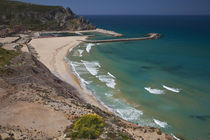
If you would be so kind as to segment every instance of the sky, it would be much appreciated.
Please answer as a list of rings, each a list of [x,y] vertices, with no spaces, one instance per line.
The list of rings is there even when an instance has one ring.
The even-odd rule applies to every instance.
[[[19,0],[21,1],[34,3],[38,4],[53,5],[60,5],[66,7],[70,7],[73,11],[75,13],[79,15],[210,15],[210,0]]]

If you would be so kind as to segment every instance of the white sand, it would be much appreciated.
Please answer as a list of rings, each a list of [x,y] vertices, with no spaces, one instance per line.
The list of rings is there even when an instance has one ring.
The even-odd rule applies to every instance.
[[[70,37],[61,37],[43,38],[33,39],[30,43],[31,46],[33,46],[38,54],[39,60],[46,66],[47,66],[50,71],[55,75],[64,81],[65,81],[75,87],[83,98],[84,99],[89,103],[98,107],[104,110],[105,110],[109,111],[98,101],[91,95],[92,93],[86,90],[82,89],[81,85],[80,85],[79,81],[70,68],[70,66],[66,63],[65,58],[70,49],[77,46],[78,44],[82,42],[77,40],[84,40],[88,37],[86,36],[74,36]]]
[[[20,37],[7,37],[3,38],[0,38],[0,43],[7,44],[5,43],[10,43],[18,39]]]

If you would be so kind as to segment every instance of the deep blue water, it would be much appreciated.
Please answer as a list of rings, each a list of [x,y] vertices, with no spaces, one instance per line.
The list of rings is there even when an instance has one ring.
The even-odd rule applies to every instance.
[[[152,33],[154,32],[162,34],[162,38],[155,40],[113,43],[106,43],[93,45],[88,54],[87,49],[88,44],[83,44],[72,51],[71,60],[75,62],[75,69],[86,82],[86,86],[95,93],[98,98],[120,116],[127,120],[144,125],[159,127],[168,133],[172,133],[176,135],[191,139],[208,140],[210,135],[210,37],[210,16],[86,16],[93,24],[100,28],[111,30],[124,34],[127,37],[135,37],[142,36],[147,33]],[[110,38],[109,36],[97,34],[94,39]],[[83,51],[82,56],[74,55],[78,50]],[[96,72],[90,73],[91,69]],[[114,76],[107,75],[108,72]]]

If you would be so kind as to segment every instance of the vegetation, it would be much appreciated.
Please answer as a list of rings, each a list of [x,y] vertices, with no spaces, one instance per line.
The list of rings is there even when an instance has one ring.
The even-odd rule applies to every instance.
[[[0,8],[0,14],[7,15],[11,14],[12,13],[18,13],[31,11],[34,12],[44,13],[52,10],[57,8],[61,8],[61,6],[50,6],[40,5],[28,3],[20,2],[16,1],[4,0],[0,0],[1,3]]]
[[[2,48],[0,48],[0,69],[4,67],[6,65],[10,65],[10,62],[12,58],[16,57],[19,53],[12,50],[6,50]]]
[[[158,135],[162,135],[162,131],[160,130],[158,130],[157,133]]]
[[[84,115],[75,122],[72,132],[71,129],[67,129],[66,132],[66,137],[71,137],[73,139],[82,138],[95,139],[99,137],[101,133],[104,126],[104,123],[100,116],[99,116],[95,114],[86,114],[88,115]]]
[[[44,30],[62,30],[67,29],[65,30],[90,29],[95,29],[95,26],[94,26],[88,22],[83,18],[79,18],[72,12],[70,8],[66,8],[66,9],[61,6],[55,6],[39,5],[35,4],[16,1],[8,0],[0,0],[0,28],[13,30],[17,32],[28,30],[39,30],[37,31]],[[1,34],[6,34],[5,31]]]
[[[5,17],[5,20],[0,19],[0,24],[7,25],[11,26],[9,27],[14,27],[14,25],[21,25],[26,28],[32,30],[41,30],[49,28],[52,26],[52,27],[56,27],[58,26],[56,23],[56,25],[49,23],[46,24],[41,21],[41,18],[46,17],[52,11],[56,9],[63,8],[60,6],[50,6],[40,5],[28,3],[21,2],[15,1],[4,0],[0,0],[0,16],[1,16]]]
[[[131,140],[129,137],[123,134],[120,134],[120,135],[122,139],[123,140]]]

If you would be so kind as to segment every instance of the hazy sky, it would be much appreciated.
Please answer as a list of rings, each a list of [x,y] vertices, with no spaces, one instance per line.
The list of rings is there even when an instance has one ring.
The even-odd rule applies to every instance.
[[[22,1],[35,3],[39,4],[56,5],[61,5],[65,7],[69,6],[76,14],[83,15],[137,15],[169,15],[173,14],[178,15],[195,15],[206,14],[210,15],[210,0],[20,0]]]

